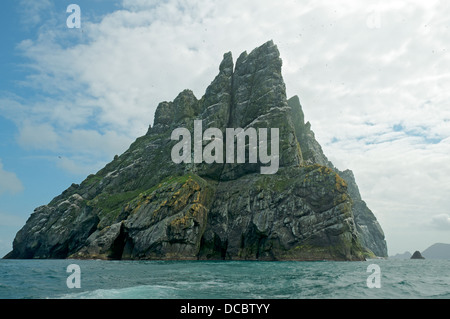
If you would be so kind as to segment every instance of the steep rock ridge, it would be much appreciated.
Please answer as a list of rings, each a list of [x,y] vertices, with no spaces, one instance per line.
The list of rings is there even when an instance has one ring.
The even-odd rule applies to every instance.
[[[342,172],[337,171],[340,176],[344,179],[348,186],[348,192],[353,201],[352,210],[357,228],[362,244],[373,252],[377,256],[384,257],[388,256],[387,248],[384,233],[374,214],[368,207],[366,203],[362,199],[352,171],[350,170],[346,170]]]
[[[338,171],[326,158],[308,123],[304,124],[304,116],[297,96],[287,100],[285,86],[281,73],[282,62],[276,45],[270,41],[248,53],[241,53],[234,66],[231,52],[224,54],[218,74],[208,87],[200,100],[189,90],[184,90],[171,102],[160,102],[155,113],[154,125],[127,150],[94,175],[90,175],[79,185],[74,184],[47,205],[37,208],[16,236],[13,248],[6,258],[69,258],[134,259],[227,259],[250,260],[361,260],[374,254],[384,256],[385,248],[384,236],[375,218],[362,203],[352,173]],[[261,163],[185,163],[175,164],[171,159],[171,149],[178,142],[171,139],[171,133],[175,128],[186,127],[192,134],[195,120],[201,120],[203,133],[207,128],[215,127],[224,132],[226,128],[279,128],[279,170],[273,175],[260,174]],[[203,140],[203,147],[210,142]]]
[[[288,100],[288,103],[291,108],[293,121],[297,138],[302,148],[303,157],[306,164],[318,164],[329,167],[339,175],[347,184],[350,197],[352,200],[352,210],[355,220],[357,229],[363,246],[368,248],[377,256],[384,257],[388,256],[386,243],[384,233],[375,216],[362,199],[353,172],[350,170],[340,171],[330,162],[323,152],[322,148],[315,138],[314,132],[311,129],[311,125],[309,122],[305,123],[303,110],[297,95]]]
[[[241,128],[245,129],[252,127],[256,129],[261,128],[279,128],[280,143],[279,148],[279,166],[299,166],[302,162],[301,152],[298,144],[290,114],[290,109],[287,104],[285,84],[281,74],[282,61],[277,46],[271,41],[255,49],[249,54],[243,52],[236,61],[236,66],[232,78],[232,83],[230,117],[227,124],[229,128]],[[226,164],[221,176],[221,180],[231,180],[251,172],[259,172],[261,164],[254,165],[247,162],[243,164]]]

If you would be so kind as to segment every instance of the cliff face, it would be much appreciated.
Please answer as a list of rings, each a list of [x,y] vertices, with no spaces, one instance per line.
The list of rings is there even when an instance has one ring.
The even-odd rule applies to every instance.
[[[304,115],[297,96],[287,100],[285,86],[281,73],[282,62],[276,45],[270,41],[248,54],[243,52],[234,65],[231,53],[225,53],[219,68],[219,73],[207,89],[203,97],[198,100],[189,89],[182,92],[171,102],[160,102],[155,113],[154,124],[145,135],[137,139],[126,152],[116,158],[96,174],[88,176],[79,186],[74,184],[47,205],[37,208],[17,234],[7,258],[69,258],[136,259],[212,259],[287,260],[361,260],[368,256],[388,256],[383,233],[376,219],[361,199],[353,175],[350,171],[340,172],[327,160],[308,123],[304,123]],[[269,166],[259,158],[250,164],[248,151],[244,163],[227,162],[225,151],[219,156],[224,160],[212,163],[174,163],[171,158],[171,150],[178,141],[170,139],[173,129],[183,127],[194,133],[194,120],[201,121],[203,133],[207,128],[217,128],[223,132],[228,128],[279,128],[279,167],[275,174],[261,174],[261,168]],[[247,151],[251,148],[250,138],[246,144]],[[206,147],[210,141],[204,140],[201,146]],[[225,143],[228,136],[224,135],[221,140]],[[191,150],[194,159],[195,144]]]
[[[324,154],[320,145],[315,138],[314,132],[311,129],[310,122],[304,123],[304,116],[300,102],[296,95],[287,101],[292,110],[292,116],[297,138],[302,148],[303,157],[306,164],[311,164],[316,163],[330,168],[340,176],[344,180],[347,185],[348,193],[352,201],[352,211],[359,237],[363,246],[369,249],[377,256],[384,257],[388,256],[386,243],[383,231],[372,211],[367,207],[366,203],[362,200],[353,172],[350,170],[341,171],[335,167],[327,158]]]

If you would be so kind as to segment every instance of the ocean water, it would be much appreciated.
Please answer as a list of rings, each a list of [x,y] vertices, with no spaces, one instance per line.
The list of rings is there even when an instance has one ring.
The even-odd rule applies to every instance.
[[[329,261],[313,262],[205,261],[112,261],[90,260],[0,260],[0,299],[191,299],[306,299],[311,298],[328,299],[332,298],[349,299],[399,299],[419,298],[446,299],[450,298],[450,260],[405,260],[375,259],[361,262],[335,262]],[[76,274],[67,271],[67,267],[73,263],[79,266],[79,277],[72,279]],[[80,282],[80,288],[69,288],[67,282],[69,275],[71,283]],[[370,265],[378,265],[379,273],[373,272]],[[368,281],[371,287],[378,281],[379,287],[369,288]]]

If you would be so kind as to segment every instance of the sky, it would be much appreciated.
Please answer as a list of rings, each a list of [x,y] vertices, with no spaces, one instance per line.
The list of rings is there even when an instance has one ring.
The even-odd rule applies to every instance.
[[[145,134],[153,119],[156,107],[160,101],[172,101],[183,89],[191,89],[199,99],[216,75],[224,53],[231,51],[235,60],[243,50],[248,52],[271,39],[278,46],[283,62],[282,70],[288,96],[299,95],[305,115],[326,155],[338,169],[353,171],[363,199],[376,216],[385,233],[389,255],[424,249],[437,242],[450,243],[450,5],[444,1],[307,1],[169,0],[165,1],[143,0],[38,0],[4,0],[0,6],[0,257],[11,251],[13,238],[36,207],[47,204],[73,183],[80,183],[87,175],[97,172],[117,154],[122,154],[136,138]],[[69,28],[67,21],[72,12],[66,12],[69,4],[77,4],[81,11],[79,28]]]

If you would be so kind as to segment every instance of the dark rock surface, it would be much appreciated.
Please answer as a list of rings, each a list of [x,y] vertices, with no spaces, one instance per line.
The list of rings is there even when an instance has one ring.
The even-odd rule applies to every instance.
[[[89,176],[79,185],[73,185],[45,206],[37,208],[14,239],[13,249],[6,258],[90,258],[113,259],[227,259],[252,260],[362,260],[366,257],[388,256],[383,232],[375,217],[362,200],[352,172],[338,170],[329,162],[315,138],[309,122],[305,123],[303,111],[297,96],[287,100],[285,86],[281,73],[282,62],[276,45],[271,40],[249,53],[242,53],[234,65],[231,53],[224,54],[218,74],[200,100],[189,90],[182,91],[172,102],[160,102],[155,113],[154,123],[145,136],[140,137],[123,153],[98,172]],[[261,163],[174,163],[171,159],[171,149],[178,142],[171,140],[171,133],[175,128],[184,127],[193,132],[194,120],[201,120],[203,131],[213,126],[224,132],[226,128],[279,128],[279,170],[273,175],[260,174]]]
[[[425,259],[421,254],[419,251],[415,251],[411,257],[410,259]]]
[[[304,123],[304,114],[298,97],[294,96],[287,101],[292,110],[292,117],[297,138],[301,147],[303,157],[305,164],[319,164],[330,168],[340,176],[344,180],[347,185],[349,195],[352,200],[352,211],[360,237],[362,244],[373,252],[376,256],[387,257],[387,245],[385,239],[384,233],[375,216],[362,199],[353,173],[351,170],[340,171],[330,162],[324,154],[320,145],[315,138],[314,132],[311,129],[311,123]]]

